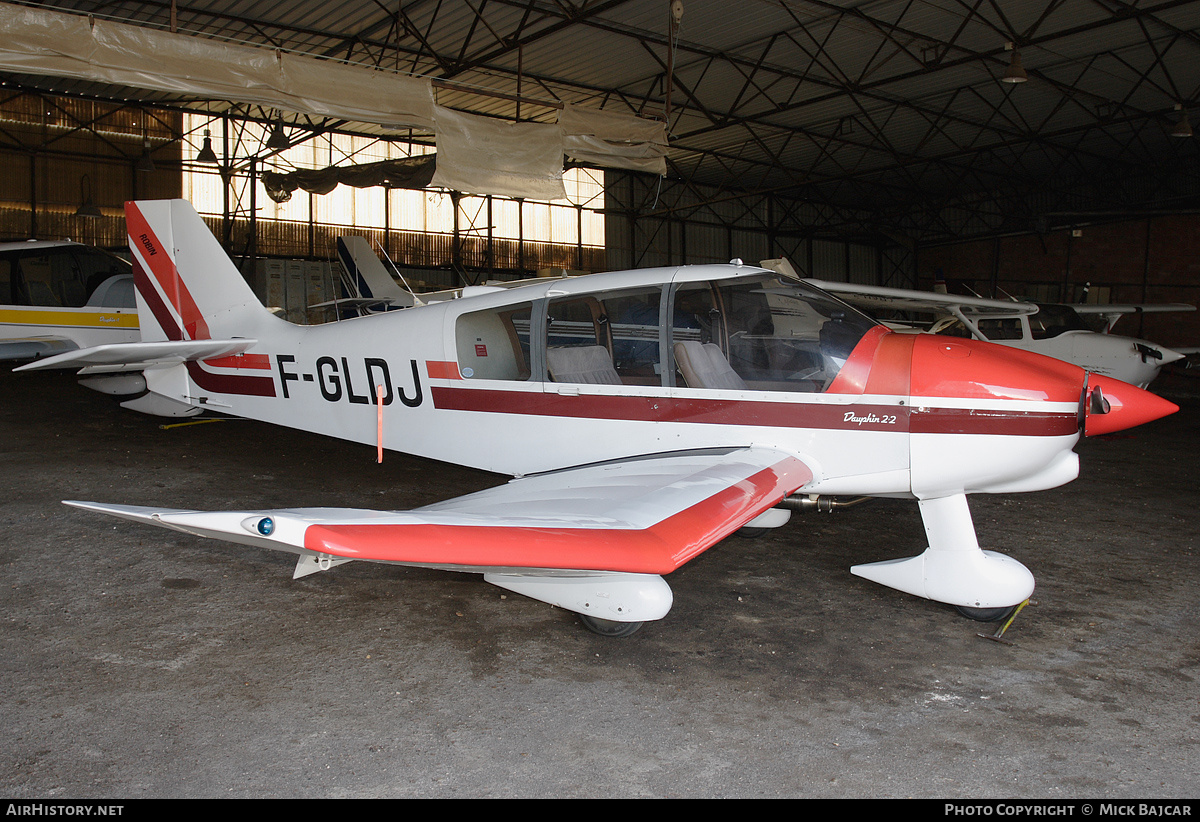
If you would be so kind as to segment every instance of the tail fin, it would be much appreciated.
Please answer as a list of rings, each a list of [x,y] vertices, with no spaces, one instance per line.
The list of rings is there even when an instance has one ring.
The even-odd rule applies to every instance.
[[[146,413],[169,416],[191,415],[204,405],[246,416],[242,406],[246,397],[273,397],[276,393],[268,354],[244,352],[261,340],[274,339],[289,325],[265,309],[207,226],[187,200],[135,201],[126,204],[127,229],[134,267],[143,348],[157,344],[181,348],[173,358],[170,351],[143,359],[148,394],[122,405]],[[235,343],[232,356],[222,354],[222,349]]]
[[[143,340],[200,340],[253,335],[263,316],[270,316],[236,268],[207,225],[186,200],[128,201],[125,208],[130,249],[135,263],[135,279],[139,295],[140,326]]]
[[[376,298],[400,306],[412,306],[414,302],[412,295],[403,290],[388,272],[365,237],[349,235],[338,237],[338,254],[344,268],[357,290],[357,296],[364,298]]]

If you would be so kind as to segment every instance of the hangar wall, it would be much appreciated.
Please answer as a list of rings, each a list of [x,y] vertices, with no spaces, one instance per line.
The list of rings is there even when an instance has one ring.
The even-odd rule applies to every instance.
[[[1040,234],[1001,237],[920,249],[918,269],[921,288],[931,288],[939,277],[944,279],[950,292],[967,293],[966,287],[983,296],[1010,296],[1048,302],[1157,303],[1181,302],[1200,306],[1200,214],[1159,215],[1122,222],[1084,224]],[[1113,331],[1152,340],[1168,346],[1194,346],[1200,343],[1200,312],[1135,315],[1123,318]]]
[[[164,110],[12,91],[0,99],[0,241],[68,238],[116,250],[126,248],[123,202],[133,198],[178,198],[180,190],[180,114]],[[84,199],[89,198],[103,216],[90,218],[75,216]],[[150,162],[144,161],[147,142]]]
[[[656,177],[609,171],[606,175],[606,233],[609,269],[727,262],[735,257],[753,265],[764,259],[786,257],[801,275],[823,279],[903,288],[915,286],[915,258],[910,248],[880,237],[845,238],[823,233],[821,227],[829,216],[812,204],[766,195],[724,191]]]

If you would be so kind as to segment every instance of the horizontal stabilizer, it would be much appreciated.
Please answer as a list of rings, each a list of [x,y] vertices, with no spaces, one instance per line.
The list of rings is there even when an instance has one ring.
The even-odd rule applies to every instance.
[[[67,352],[21,366],[13,371],[38,370],[91,367],[100,371],[107,367],[118,367],[123,370],[139,369],[159,365],[172,365],[184,362],[211,359],[241,354],[257,343],[254,339],[234,339],[214,340],[193,340],[119,343],[101,345]]]

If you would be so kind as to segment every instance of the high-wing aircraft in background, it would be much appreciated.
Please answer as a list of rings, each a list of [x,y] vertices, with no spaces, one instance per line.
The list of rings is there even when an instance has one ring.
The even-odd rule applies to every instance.
[[[1182,359],[1185,354],[1145,340],[1106,333],[1121,316],[1138,312],[1196,311],[1195,306],[1184,304],[1130,305],[1085,305],[1045,304],[992,299],[810,279],[809,283],[871,313],[896,311],[935,315],[939,318],[924,330],[949,337],[971,338],[1053,357],[1079,366],[1093,374],[1103,375],[1147,389],[1163,366]],[[1105,333],[1097,332],[1081,315],[1104,318]],[[777,271],[785,261],[767,260],[762,265]]]
[[[66,353],[27,367],[145,368],[148,390],[165,403],[188,404],[509,475],[506,485],[415,510],[305,509],[208,512],[88,502],[68,504],[189,533],[297,553],[297,577],[355,559],[480,573],[491,583],[576,612],[597,633],[622,636],[668,613],[673,595],[662,577],[742,527],[777,527],[788,521],[790,506],[823,494],[915,498],[928,533],[928,548],[915,557],[854,566],[852,573],[915,595],[951,604],[975,618],[995,618],[1028,599],[1035,579],[1022,563],[979,547],[966,496],[972,493],[1009,493],[1053,488],[1078,476],[1077,438],[1126,428],[1172,413],[1177,406],[1138,388],[1057,360],[973,340],[891,332],[845,303],[801,281],[740,262],[605,273],[504,288],[475,288],[470,296],[323,325],[290,325],[263,308],[189,204],[178,200],[126,204],[144,341]]]

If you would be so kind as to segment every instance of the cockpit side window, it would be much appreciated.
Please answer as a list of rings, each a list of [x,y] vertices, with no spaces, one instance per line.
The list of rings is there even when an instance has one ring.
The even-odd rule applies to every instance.
[[[83,286],[84,299],[91,296],[100,285],[112,277],[130,273],[130,266],[119,258],[100,250],[87,247],[75,247],[75,255],[79,272],[79,278]]]
[[[478,379],[523,381],[531,379],[530,338],[532,304],[526,303],[463,314],[457,319],[455,330],[459,373],[466,379]]]
[[[1079,330],[1090,330],[1075,310],[1068,306],[1039,304],[1039,311],[1029,317],[1031,336],[1035,339],[1043,339],[1052,338],[1068,331]]]
[[[550,301],[547,312],[546,361],[550,379],[555,382],[638,385],[661,385],[660,321],[661,287],[655,286],[628,291],[605,292],[579,297],[568,297]]]
[[[678,373],[677,384],[691,388],[744,388],[752,390],[822,392],[833,380],[860,339],[875,323],[870,318],[827,294],[783,278],[766,276],[708,284],[707,311],[686,311],[694,320],[694,329],[680,327],[681,308],[703,302],[697,285],[681,286],[676,293],[672,347]]]
[[[976,325],[984,338],[990,341],[1013,340],[1021,340],[1024,335],[1022,324],[1020,318],[1010,317],[1011,318],[980,319],[976,320]]]
[[[22,254],[18,261],[24,298],[18,302],[34,306],[81,307],[86,299],[86,288],[70,246],[35,251]]]

